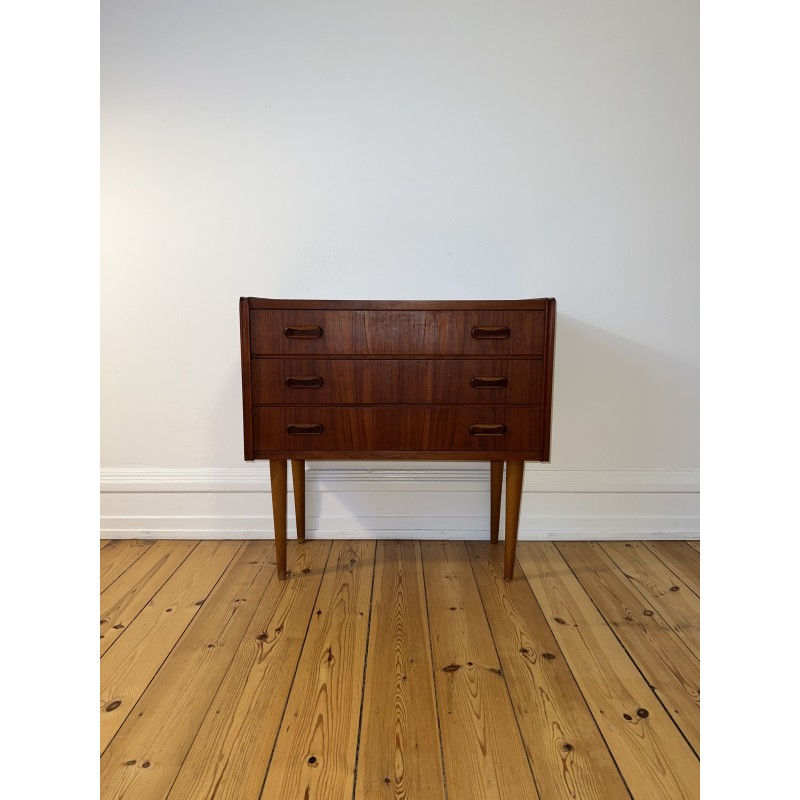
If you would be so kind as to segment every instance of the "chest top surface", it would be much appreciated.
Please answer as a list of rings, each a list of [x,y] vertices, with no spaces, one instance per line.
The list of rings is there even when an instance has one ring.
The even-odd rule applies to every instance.
[[[552,298],[502,301],[323,301],[240,298],[240,317],[245,460],[276,458],[482,460],[549,461],[556,301]]]

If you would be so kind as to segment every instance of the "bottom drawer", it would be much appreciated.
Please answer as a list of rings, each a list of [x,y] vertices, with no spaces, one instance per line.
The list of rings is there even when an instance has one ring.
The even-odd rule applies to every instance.
[[[291,406],[272,406],[253,408],[254,449],[262,459],[266,451],[463,451],[486,452],[509,450],[531,453],[531,460],[538,458],[541,444],[541,407],[427,406],[399,407],[373,406],[305,407]]]

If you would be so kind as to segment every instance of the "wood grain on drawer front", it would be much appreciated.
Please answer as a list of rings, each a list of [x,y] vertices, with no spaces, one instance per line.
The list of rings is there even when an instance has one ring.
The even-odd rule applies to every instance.
[[[253,409],[254,447],[255,451],[375,451],[467,451],[471,452],[524,451],[534,455],[539,453],[541,442],[541,407],[431,406],[269,406],[260,406]],[[505,432],[500,435],[490,435],[503,428]]]
[[[477,356],[514,355],[540,356],[545,352],[545,310],[511,309],[440,310],[322,310],[249,309],[250,355],[363,355],[378,356],[473,355]]]
[[[378,359],[290,358],[254,358],[251,365],[252,385],[252,402],[256,404],[386,404],[393,403],[448,404],[531,405],[543,403],[544,360],[491,359]]]

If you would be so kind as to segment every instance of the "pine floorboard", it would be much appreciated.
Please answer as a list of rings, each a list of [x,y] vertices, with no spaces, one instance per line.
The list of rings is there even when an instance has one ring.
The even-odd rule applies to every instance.
[[[166,582],[115,643],[101,658],[100,667],[100,727],[101,751],[104,751],[128,717],[131,711],[203,605],[224,571],[241,548],[241,543],[208,541],[200,544]]]
[[[539,797],[528,756],[516,720],[511,700],[467,552],[463,542],[422,542],[422,549],[438,709],[448,796],[478,798],[498,798]]]
[[[364,692],[361,739],[355,800],[371,800],[375,798],[424,797],[433,800],[444,800],[445,796],[426,600],[420,543],[413,541],[378,541],[377,546],[369,646]]]
[[[503,546],[482,542],[312,540],[288,545],[288,580],[278,581],[272,541],[100,541],[101,616],[101,800],[401,800],[536,800],[640,800],[699,797],[699,542],[519,542],[514,582],[503,581]]]
[[[666,712],[633,660],[619,641],[552,542],[521,542],[517,550],[519,562],[561,648],[623,776],[634,797],[661,798],[699,798],[699,762],[672,719]]]
[[[217,800],[257,800],[261,792],[264,775],[263,755],[272,752],[285,706],[331,547],[330,541],[314,541],[301,548],[290,548],[288,556],[286,581],[272,580],[263,596],[176,778],[169,795],[170,800],[192,800],[197,797],[213,797]]]
[[[520,729],[540,792],[543,797],[588,800],[612,800],[629,797],[628,792],[605,742],[565,658],[531,589],[518,564],[513,582],[503,580],[504,565],[503,546],[484,542],[468,544],[472,565]]]
[[[329,565],[324,575],[269,766],[262,795],[263,800],[274,798],[321,798],[341,800],[353,797],[363,681],[369,625],[375,548],[374,541],[338,541],[333,542]]]
[[[573,542],[557,544],[559,551],[622,645],[632,657],[652,689],[694,750],[699,754],[700,744],[700,663],[658,613],[642,602],[640,597],[629,585],[621,571],[599,546]]]
[[[108,650],[126,627],[130,624],[197,545],[197,541],[158,541],[146,550],[128,570],[105,591],[101,593],[100,648],[101,656]]]
[[[242,546],[203,604],[204,613],[196,615],[101,757],[101,796],[106,800],[129,798],[164,797],[171,786],[236,651],[261,597],[276,573],[275,566],[267,562],[274,549],[273,543],[252,540]]]

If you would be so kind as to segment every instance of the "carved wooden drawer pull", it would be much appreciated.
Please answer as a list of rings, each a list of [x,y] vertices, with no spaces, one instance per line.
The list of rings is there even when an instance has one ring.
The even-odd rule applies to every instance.
[[[285,378],[285,385],[289,388],[320,388],[323,384],[323,379],[319,376],[290,376]]]
[[[312,424],[289,424],[287,427],[287,433],[294,435],[318,435],[324,433],[324,425],[317,423]]]
[[[509,337],[510,333],[510,329],[506,326],[476,326],[472,328],[472,337],[478,339],[504,339]]]
[[[472,424],[469,429],[469,434],[477,436],[500,436],[505,435],[507,429],[505,424]]]
[[[284,331],[285,336],[289,338],[302,339],[314,339],[322,337],[323,330],[320,326],[314,325],[301,325],[299,326],[287,326]]]
[[[502,377],[477,376],[470,379],[470,385],[474,388],[479,389],[504,388],[508,386],[508,378]]]

